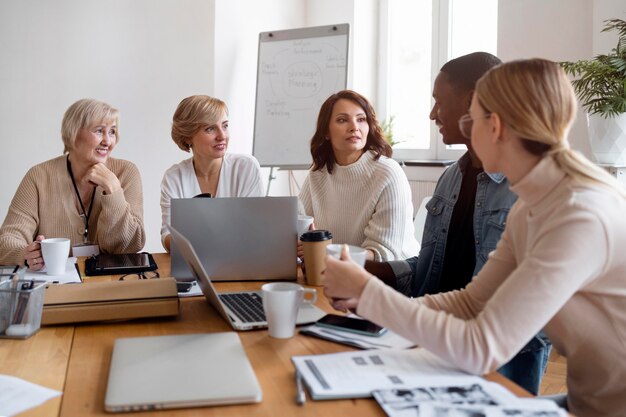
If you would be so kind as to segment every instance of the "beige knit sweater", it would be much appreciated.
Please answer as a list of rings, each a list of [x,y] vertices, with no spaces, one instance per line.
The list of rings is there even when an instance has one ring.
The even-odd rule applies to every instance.
[[[75,191],[66,166],[66,154],[34,166],[29,170],[16,191],[3,224],[0,230],[0,264],[24,264],[23,252],[24,247],[33,241],[37,235],[43,235],[47,238],[58,237],[70,238],[72,245],[83,242],[84,218],[80,216],[74,205]],[[108,158],[106,165],[119,178],[122,189],[110,195],[104,195],[101,187],[97,188],[92,212],[89,221],[89,240],[98,244],[101,251],[111,253],[137,252],[142,249],[145,242],[145,234],[143,224],[143,209],[142,186],[139,171],[133,163],[124,160]]]
[[[333,173],[329,175],[325,168],[318,171],[310,171],[302,187],[299,197],[306,215],[313,216],[316,228],[330,230],[333,235],[333,242],[350,244],[372,250],[377,261],[404,259],[417,255],[419,249],[415,238],[412,218],[413,210],[411,192],[407,177],[396,161],[383,156],[375,161],[373,152],[369,151],[364,153],[358,161],[346,166],[335,165]]]
[[[411,299],[394,291],[376,279],[369,279],[358,304],[357,313],[391,329],[471,373],[481,374],[494,370],[514,356],[534,334],[543,328],[557,350],[567,358],[567,386],[570,411],[578,417],[626,417],[626,257],[623,252],[626,247],[626,200],[598,185],[580,184],[565,175],[552,158],[547,157],[511,189],[520,197],[510,211],[502,238],[481,271],[464,290]]]

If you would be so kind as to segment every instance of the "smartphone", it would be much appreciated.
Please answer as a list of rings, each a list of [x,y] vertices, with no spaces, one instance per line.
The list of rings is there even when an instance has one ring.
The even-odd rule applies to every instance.
[[[330,328],[364,335],[378,337],[385,333],[387,329],[366,320],[331,314],[329,314],[319,319],[315,324],[318,326]]]
[[[192,282],[176,282],[177,287],[177,291],[180,293],[186,293],[190,292],[191,288],[192,288],[193,284]]]

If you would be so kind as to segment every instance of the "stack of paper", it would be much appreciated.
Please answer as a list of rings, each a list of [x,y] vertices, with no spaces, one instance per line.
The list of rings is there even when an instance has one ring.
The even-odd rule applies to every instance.
[[[313,399],[329,399],[370,397],[373,391],[381,389],[410,388],[426,382],[434,382],[474,383],[482,378],[467,374],[449,365],[425,349],[394,349],[372,350],[321,355],[298,356],[292,357],[292,361],[306,384]]]
[[[430,417],[453,416],[494,417],[514,416],[525,417],[563,417],[567,415],[563,410],[559,409],[555,402],[547,400],[527,399],[517,398],[497,384],[483,380],[470,384],[424,384],[408,389],[391,389],[374,391],[373,396],[389,417]]]

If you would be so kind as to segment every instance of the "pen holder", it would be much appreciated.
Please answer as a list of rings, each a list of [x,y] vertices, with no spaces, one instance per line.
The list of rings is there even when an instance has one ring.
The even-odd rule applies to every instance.
[[[0,281],[0,338],[13,338],[26,339],[38,331],[40,327],[46,282],[37,280],[19,280]]]

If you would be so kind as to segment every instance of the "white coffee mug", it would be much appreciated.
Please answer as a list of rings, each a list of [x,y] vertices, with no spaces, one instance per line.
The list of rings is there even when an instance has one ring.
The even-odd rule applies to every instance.
[[[297,226],[298,240],[302,234],[309,230],[310,225],[313,223],[314,219],[312,216],[300,215],[298,215]]]
[[[70,240],[66,238],[49,238],[40,242],[42,255],[45,264],[46,274],[51,275],[61,275],[65,273],[67,261],[69,254],[70,244]]]
[[[298,284],[282,282],[277,282],[262,285],[263,306],[268,324],[269,336],[276,338],[291,338],[294,334],[297,315],[301,305],[306,304],[313,304],[317,299],[317,293],[315,289],[305,288]],[[305,298],[305,294],[310,294],[312,298]]]
[[[347,245],[349,250],[349,254],[353,261],[362,267],[365,265],[366,258],[367,254],[367,250],[363,248],[351,245]],[[326,247],[327,254],[332,256],[337,259],[340,259],[341,252],[345,244],[331,244]]]

